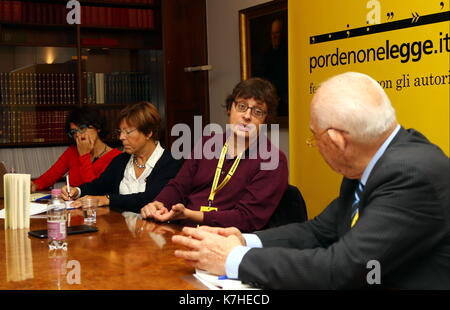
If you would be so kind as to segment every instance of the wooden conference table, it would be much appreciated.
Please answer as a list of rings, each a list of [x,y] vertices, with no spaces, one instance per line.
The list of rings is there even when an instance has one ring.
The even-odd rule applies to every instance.
[[[131,290],[140,289],[183,290],[206,289],[201,283],[192,276],[194,269],[181,259],[174,257],[174,250],[180,247],[171,242],[171,237],[175,234],[180,234],[180,227],[169,224],[159,224],[141,219],[136,213],[121,213],[102,207],[97,210],[97,224],[98,232],[67,236],[68,246],[67,251],[49,251],[47,240],[28,236],[27,230],[4,230],[4,220],[0,218],[0,289],[51,290],[79,290],[112,289]],[[46,229],[46,219],[42,215],[40,219],[31,217],[30,230]],[[83,220],[80,210],[72,210],[69,225],[73,226],[82,224]],[[0,200],[0,209],[3,209],[3,200]]]

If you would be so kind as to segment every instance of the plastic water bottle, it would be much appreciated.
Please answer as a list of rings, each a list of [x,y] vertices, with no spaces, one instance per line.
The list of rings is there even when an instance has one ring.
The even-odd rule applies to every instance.
[[[67,244],[66,240],[67,234],[66,224],[67,214],[66,207],[64,202],[61,198],[61,189],[52,189],[51,194],[51,199],[48,204],[47,211],[47,219],[48,241],[49,249],[67,249]]]

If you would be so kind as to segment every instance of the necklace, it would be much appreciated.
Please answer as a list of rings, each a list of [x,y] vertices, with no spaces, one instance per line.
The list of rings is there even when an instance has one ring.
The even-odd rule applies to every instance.
[[[133,162],[136,167],[140,169],[144,169],[145,168],[145,164],[142,165],[137,162],[137,158],[133,156]]]
[[[102,155],[104,155],[107,150],[107,146],[105,143],[105,147],[103,151],[99,154],[93,158],[93,162],[94,162],[99,159]]]

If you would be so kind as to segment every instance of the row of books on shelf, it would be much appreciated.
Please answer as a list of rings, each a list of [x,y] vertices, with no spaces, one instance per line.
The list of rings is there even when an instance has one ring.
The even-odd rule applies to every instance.
[[[153,9],[142,9],[126,8],[89,6],[81,5],[81,26],[88,26],[124,27],[135,28],[154,29],[155,25]],[[30,24],[39,24],[58,25],[67,24],[66,17],[68,10],[64,4],[13,1],[3,0],[0,3],[0,22],[8,22]]]
[[[73,73],[16,73],[2,72],[0,75],[0,105],[11,104],[27,104],[40,105],[55,104],[68,105],[77,103],[76,96],[77,87],[76,86],[76,75]]]
[[[151,90],[152,79],[151,74],[139,72],[122,72],[104,73],[88,72],[85,73],[86,85],[86,95],[84,99],[84,103],[91,104],[127,104],[140,101],[151,101],[152,89]]]
[[[30,143],[69,143],[65,128],[66,119],[71,110],[34,111],[26,111],[0,110],[0,144],[10,144],[19,143],[23,144]],[[117,120],[120,109],[100,109],[99,112],[106,118],[106,130],[109,134],[105,139],[110,142],[118,139],[113,134],[115,129],[118,128]]]
[[[155,0],[118,0],[113,2],[118,3],[129,3],[140,4],[153,5],[155,4]]]
[[[65,121],[69,111],[60,110],[48,111],[18,111],[4,110],[0,112],[0,143],[65,143],[69,141],[65,132]]]
[[[139,28],[148,29],[155,29],[155,22],[154,11],[151,9],[141,9],[123,8],[82,6],[81,11],[81,26],[96,26],[119,27]]]
[[[0,1],[0,21],[20,23],[43,24],[66,24],[66,16],[68,12],[64,4],[40,3],[31,2],[11,1]]]

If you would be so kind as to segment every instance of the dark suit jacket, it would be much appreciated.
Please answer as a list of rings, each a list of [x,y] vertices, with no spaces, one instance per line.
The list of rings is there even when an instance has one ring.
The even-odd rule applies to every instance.
[[[110,207],[119,211],[130,211],[140,213],[140,209],[155,198],[170,179],[174,178],[178,172],[181,166],[181,162],[174,159],[166,148],[163,154],[147,178],[145,192],[136,194],[123,195],[119,194],[119,187],[124,175],[124,172],[131,155],[126,153],[121,154],[116,157],[99,177],[90,183],[86,183],[80,186],[82,196],[87,195],[110,195]]]
[[[319,216],[307,222],[292,224],[256,233],[262,241],[264,249],[252,249],[244,256],[239,268],[239,278],[244,281],[275,289],[343,289],[366,288],[431,289],[450,289],[450,240],[449,191],[449,159],[439,148],[432,144],[419,132],[402,128],[374,167],[368,179],[359,204],[360,218],[354,227],[350,230],[352,204],[357,181],[344,178],[341,185],[340,194]],[[366,265],[370,260],[378,260],[381,268],[381,285],[369,285],[366,278],[373,268]]]

